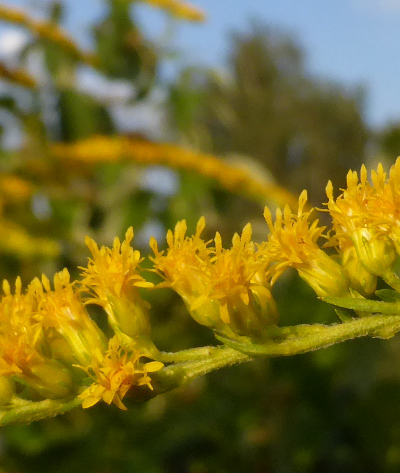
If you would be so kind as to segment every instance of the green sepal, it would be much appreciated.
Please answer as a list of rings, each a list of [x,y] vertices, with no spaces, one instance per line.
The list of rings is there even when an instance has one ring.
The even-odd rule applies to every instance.
[[[341,322],[346,322],[352,320],[354,317],[354,313],[351,309],[339,308],[334,308],[335,312]]]

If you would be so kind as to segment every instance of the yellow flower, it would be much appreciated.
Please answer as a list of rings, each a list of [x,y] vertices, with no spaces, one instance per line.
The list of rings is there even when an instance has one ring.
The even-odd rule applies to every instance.
[[[113,403],[121,409],[126,410],[126,408],[122,401],[126,394],[132,387],[146,386],[152,390],[151,377],[147,374],[160,370],[164,365],[160,362],[154,361],[143,363],[140,360],[144,355],[138,351],[126,351],[122,348],[118,337],[114,336],[109,342],[108,350],[103,354],[99,352],[94,353],[94,358],[91,365],[87,367],[82,367],[94,381],[89,387],[82,392],[79,396],[82,400],[82,408],[88,408],[94,405],[101,400],[109,404]]]
[[[265,248],[270,257],[275,263],[272,269],[271,283],[273,284],[284,271],[289,267],[295,268],[300,276],[310,285],[319,296],[334,295],[342,295],[348,292],[348,282],[339,264],[319,247],[318,242],[324,235],[325,228],[318,225],[318,219],[314,219],[310,224],[310,216],[314,209],[308,211],[304,210],[307,200],[307,194],[305,190],[300,194],[297,214],[293,213],[287,205],[283,211],[277,208],[275,223],[269,210],[266,206],[264,216],[269,227],[270,231]]]
[[[140,252],[132,248],[130,244],[134,235],[132,227],[126,231],[125,240],[121,243],[119,239],[115,237],[112,249],[104,246],[99,248],[95,241],[87,236],[86,243],[92,255],[86,268],[81,268],[83,272],[82,285],[94,296],[86,302],[102,306],[108,315],[109,323],[116,332],[121,331],[130,337],[145,336],[150,335],[150,326],[147,311],[148,305],[140,296],[138,288],[151,288],[153,284],[145,280],[138,272],[141,261]]]
[[[187,226],[185,220],[178,222],[175,227],[174,231],[168,230],[166,238],[168,246],[168,250],[159,252],[157,242],[154,238],[150,238],[150,246],[154,253],[154,257],[151,258],[154,264],[154,268],[157,273],[167,281],[168,285],[178,293],[190,307],[193,301],[205,293],[207,282],[207,278],[206,274],[211,253],[209,246],[210,242],[206,242],[200,237],[205,227],[205,220],[202,216],[197,223],[195,234],[190,237],[186,236]]]
[[[67,360],[71,357],[76,362],[83,364],[90,361],[94,350],[105,348],[105,340],[104,336],[87,312],[84,305],[70,280],[69,270],[65,269],[54,276],[54,290],[51,289],[50,282],[43,274],[41,282],[37,277],[32,281],[28,289],[30,294],[34,294],[37,299],[37,313],[40,318],[41,324],[48,332],[47,336],[51,340],[50,347],[57,346],[57,353]],[[67,342],[64,352],[60,351],[60,337]]]
[[[213,247],[200,238],[205,225],[203,216],[197,224],[196,233],[191,237],[186,237],[186,221],[180,221],[176,226],[174,232],[169,231],[167,235],[168,250],[160,253],[154,238],[150,243],[155,255],[152,259],[156,270],[165,280],[167,284],[181,296],[192,316],[199,323],[228,334],[257,335],[267,326],[276,322],[277,314],[275,305],[265,277],[267,261],[263,252],[259,252],[251,239],[252,232],[250,224],[246,225],[241,235],[235,234],[230,249],[223,249],[220,234],[216,234]]]
[[[392,241],[396,249],[397,254],[400,255],[400,156],[390,169],[389,176],[386,182],[377,184],[374,171],[371,176],[376,193],[369,205],[369,213],[377,218],[377,224],[381,232],[386,233]]]
[[[4,295],[0,303],[0,376],[9,376],[14,375],[16,379],[21,381],[34,389],[45,398],[60,398],[71,394],[72,386],[71,374],[61,363],[46,356],[46,341],[41,318],[38,312],[38,303],[34,293],[29,290],[24,295],[21,290],[21,280],[17,277],[15,295],[11,294],[10,284],[3,280],[3,287]]]
[[[15,284],[15,294],[11,294],[11,289],[8,281],[3,280],[3,289],[4,295],[1,300],[0,305],[0,375],[26,374],[30,372],[31,367],[35,364],[43,361],[43,357],[39,351],[38,346],[43,336],[42,326],[35,316],[36,312],[36,304],[34,299],[31,294],[22,294],[22,288],[21,279],[18,277]]]
[[[371,274],[385,278],[390,271],[396,258],[395,246],[392,240],[392,231],[395,225],[398,211],[396,207],[400,202],[395,196],[397,192],[391,181],[387,182],[386,175],[381,164],[379,164],[376,171],[372,171],[371,176],[372,185],[370,184],[365,166],[361,167],[360,176],[354,171],[349,171],[347,178],[347,187],[335,200],[333,194],[333,187],[330,181],[327,186],[326,191],[328,198],[327,207],[333,221],[334,232],[332,240],[337,242],[339,247],[348,246],[348,242],[352,242],[354,246],[359,259],[364,266]],[[396,167],[392,174],[392,181],[396,179]]]

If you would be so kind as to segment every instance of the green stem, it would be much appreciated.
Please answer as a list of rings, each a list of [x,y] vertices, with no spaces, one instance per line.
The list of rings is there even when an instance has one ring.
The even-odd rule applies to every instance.
[[[153,374],[152,379],[155,394],[157,394],[168,391],[176,387],[188,382],[197,377],[202,376],[212,371],[222,368],[246,362],[252,360],[249,356],[229,347],[223,346],[218,347],[204,347],[207,351],[207,358],[189,361],[174,364],[166,367],[160,371]]]
[[[160,352],[158,360],[167,363],[178,363],[188,361],[193,361],[206,358],[212,354],[215,347],[206,346],[204,347],[200,347],[189,349],[182,350],[177,352]]]
[[[255,355],[276,357],[279,356],[289,356],[308,352],[328,347],[334,344],[359,337],[368,336],[383,338],[390,338],[400,331],[400,316],[394,316],[376,315],[374,316],[368,316],[340,324],[328,325],[324,325],[314,324],[309,326],[305,325],[297,326],[295,331],[298,333],[298,337],[289,336],[279,339],[274,339],[263,344],[255,344],[228,339],[218,334],[217,339],[218,339],[234,349],[251,356]],[[289,327],[285,327],[286,332]]]
[[[80,405],[83,400],[77,398],[66,400],[47,400],[36,402],[29,401],[20,399],[16,399],[13,403],[12,408],[6,411],[0,412],[0,427],[8,424],[23,423],[28,423],[50,417],[53,417],[66,412]]]

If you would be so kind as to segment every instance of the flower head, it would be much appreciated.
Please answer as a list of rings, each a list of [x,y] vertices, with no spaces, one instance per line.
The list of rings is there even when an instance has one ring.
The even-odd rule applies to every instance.
[[[186,221],[180,221],[176,226],[174,232],[169,231],[167,235],[168,250],[160,253],[154,239],[150,243],[155,254],[153,258],[155,269],[176,292],[182,297],[194,319],[201,324],[211,327],[219,331],[229,333],[250,334],[259,333],[262,328],[276,321],[277,314],[274,302],[265,278],[265,272],[267,264],[264,254],[258,251],[255,244],[251,240],[252,230],[250,224],[246,225],[241,235],[235,234],[230,249],[223,249],[220,233],[216,234],[213,244],[203,241],[200,236],[205,224],[204,218],[200,218],[195,233],[192,237],[186,236]]]
[[[61,354],[64,359],[71,357],[75,362],[84,363],[90,361],[93,350],[102,349],[105,344],[105,339],[101,331],[92,320],[87,312],[78,292],[71,281],[68,269],[64,270],[54,275],[54,289],[51,288],[50,282],[44,274],[41,281],[37,277],[32,281],[28,289],[29,293],[35,295],[37,302],[37,315],[40,319],[42,327],[48,331],[48,335],[52,341],[51,345],[59,345],[60,336],[66,343],[65,348]]]
[[[186,221],[182,220],[176,224],[174,231],[168,230],[166,238],[168,246],[167,251],[159,251],[156,239],[150,238],[150,246],[154,253],[152,259],[155,271],[166,280],[166,284],[173,288],[189,305],[194,298],[201,296],[204,292],[206,284],[206,275],[211,253],[209,246],[210,242],[206,242],[200,237],[205,227],[205,220],[202,216],[197,223],[195,234],[190,237],[186,235],[187,229]]]
[[[330,242],[336,243],[341,248],[345,248],[352,244],[363,266],[373,275],[384,277],[391,269],[396,257],[395,246],[393,242],[393,231],[397,218],[398,210],[397,206],[400,202],[397,196],[398,192],[394,185],[400,163],[391,170],[391,177],[389,182],[381,164],[371,174],[371,183],[368,179],[367,171],[364,164],[361,168],[359,177],[356,171],[349,171],[347,178],[347,188],[335,199],[333,195],[333,187],[330,181],[325,189],[328,197],[327,207],[333,222],[333,234]]]
[[[23,294],[21,280],[18,276],[15,285],[15,294],[11,293],[10,284],[5,279],[3,282],[3,289],[4,295],[1,299],[0,306],[0,375],[7,375],[28,373],[33,365],[43,360],[39,345],[43,335],[42,326],[36,315],[36,302],[31,294]]]
[[[160,362],[154,361],[142,363],[141,359],[144,355],[138,351],[127,351],[121,347],[121,343],[116,335],[109,342],[108,349],[104,354],[100,352],[95,352],[92,363],[87,367],[82,367],[93,380],[92,384],[80,394],[83,408],[88,408],[94,405],[101,400],[109,404],[114,403],[121,409],[125,410],[126,408],[122,401],[126,394],[132,387],[146,386],[152,390],[151,378],[148,374],[160,370],[164,365]]]
[[[314,219],[310,224],[310,219],[313,209],[308,211],[304,210],[307,200],[307,194],[305,190],[299,195],[298,213],[293,213],[289,206],[285,206],[283,212],[278,208],[276,212],[276,217],[274,222],[270,211],[266,206],[264,216],[269,227],[270,233],[265,247],[271,258],[275,263],[272,269],[271,283],[273,284],[282,273],[289,267],[295,268],[299,274],[315,291],[319,296],[332,295],[340,295],[346,293],[348,288],[348,283],[339,264],[319,247],[318,242],[324,235],[325,227],[320,227],[318,219]]]
[[[22,293],[21,286],[21,280],[17,277],[15,294],[11,293],[10,285],[7,281],[3,281],[3,287],[4,295],[0,303],[0,376],[8,376],[13,375],[19,380],[28,385],[46,398],[56,398],[63,397],[71,393],[72,385],[71,375],[67,369],[56,360],[48,357],[45,333],[41,317],[38,310],[38,300],[34,291],[28,289],[27,293]]]
[[[146,280],[137,271],[142,260],[139,251],[132,248],[130,244],[134,235],[132,227],[127,230],[123,243],[115,237],[112,248],[103,246],[99,248],[96,242],[87,236],[86,243],[92,255],[89,259],[87,267],[83,268],[83,276],[82,285],[94,296],[86,302],[102,306],[108,314],[110,324],[116,332],[121,331],[127,335],[133,337],[150,334],[150,327],[147,312],[147,304],[140,296],[137,288],[148,288],[154,285]]]

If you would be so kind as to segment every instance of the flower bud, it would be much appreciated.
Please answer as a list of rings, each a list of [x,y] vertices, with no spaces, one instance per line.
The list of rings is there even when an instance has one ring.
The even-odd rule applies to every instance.
[[[376,289],[377,277],[369,272],[361,262],[358,256],[354,246],[351,246],[342,251],[342,263],[343,269],[350,282],[350,286],[361,294],[370,295],[374,293]]]
[[[394,246],[391,241],[387,238],[379,235],[371,229],[363,228],[359,228],[352,233],[351,237],[358,256],[361,262],[367,270],[372,274],[383,278],[392,268],[397,256]]]
[[[339,296],[348,293],[349,286],[349,282],[343,271],[341,266],[331,257],[322,250],[317,250],[310,259],[307,265],[302,265],[297,267],[298,275],[310,285],[319,297],[334,296]]]
[[[26,376],[27,383],[43,397],[51,399],[57,399],[66,397],[72,394],[74,390],[72,378],[70,371],[61,364],[55,360],[48,360],[42,363],[32,366],[30,376]]]

